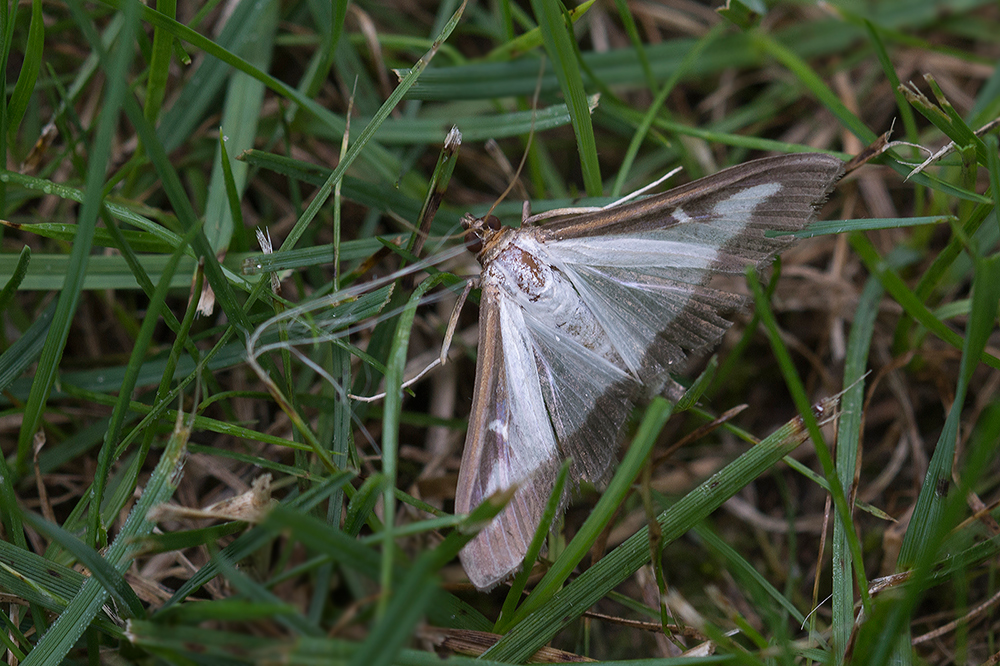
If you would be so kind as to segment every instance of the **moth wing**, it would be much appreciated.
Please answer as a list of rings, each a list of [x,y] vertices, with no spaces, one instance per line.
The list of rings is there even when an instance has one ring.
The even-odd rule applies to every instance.
[[[503,510],[461,550],[460,559],[472,583],[479,589],[490,589],[520,567],[545,506],[547,495],[535,491],[554,479],[560,463],[554,434],[545,414],[538,377],[525,330],[511,321],[512,313],[496,285],[484,281],[480,308],[478,360],[472,409],[456,493],[455,513],[468,513],[492,494],[522,483]]]
[[[661,391],[669,366],[684,359],[689,352],[716,343],[731,324],[727,317],[743,306],[743,297],[709,287],[710,278],[721,273],[742,273],[748,266],[760,266],[791,242],[789,238],[769,238],[764,233],[769,230],[798,231],[815,216],[815,206],[824,200],[842,172],[842,161],[825,155],[792,155],[753,161],[616,210],[601,226],[595,226],[590,215],[539,228],[540,237],[556,265],[568,278],[602,326],[628,370],[654,393]],[[626,225],[619,218],[631,220]]]
[[[522,307],[496,285],[484,280],[480,312],[480,339],[474,399],[456,494],[456,513],[467,513],[495,492],[518,486],[507,506],[464,547],[459,556],[471,581],[478,589],[489,589],[519,569],[553,488],[560,465],[567,458],[572,458],[571,479],[600,481],[612,465],[621,428],[631,408],[635,382],[627,372],[581,345],[573,336],[563,334]]]

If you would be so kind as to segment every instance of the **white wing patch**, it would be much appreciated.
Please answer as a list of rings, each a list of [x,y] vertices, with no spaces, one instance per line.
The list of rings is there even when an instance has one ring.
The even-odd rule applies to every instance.
[[[750,217],[761,202],[777,194],[783,188],[779,182],[771,182],[741,189],[730,197],[719,201],[713,208],[713,214],[729,224],[714,226],[721,230],[725,229],[725,234],[732,235],[741,232],[749,221]]]
[[[745,230],[758,205],[781,190],[780,183],[766,183],[742,190],[719,202],[706,214],[694,218],[679,207],[671,213],[675,223],[656,230],[610,236],[581,237],[544,243],[555,264],[567,277],[600,324],[629,372],[642,383],[658,384],[670,365],[684,359],[686,351],[714,343],[724,332],[729,323],[718,313],[734,309],[743,302],[740,297],[705,287],[713,273],[739,271],[756,262],[756,256],[744,257],[727,249]]]
[[[503,349],[508,404],[502,416],[493,420],[490,428],[503,441],[502,454],[506,458],[502,464],[494,464],[485,485],[485,496],[504,489],[530,476],[547,461],[559,458],[554,434],[546,412],[538,373],[523,317],[523,312],[511,299],[501,297],[499,304],[501,345]]]

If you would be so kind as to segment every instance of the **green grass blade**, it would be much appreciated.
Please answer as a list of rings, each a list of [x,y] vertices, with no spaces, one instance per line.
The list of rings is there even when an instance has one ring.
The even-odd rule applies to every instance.
[[[264,98],[265,85],[246,73],[236,72],[230,77],[225,93],[225,101],[222,112],[221,131],[227,142],[227,150],[236,154],[253,147]],[[216,253],[229,248],[234,233],[244,236],[245,230],[234,231],[234,217],[222,161],[225,157],[220,146],[215,155],[205,210],[205,233],[210,245]],[[255,5],[255,10],[249,19],[252,23],[254,39],[245,46],[246,59],[252,65],[266,72],[271,60],[274,37],[278,19],[278,3],[268,2]],[[247,164],[238,162],[231,166],[237,194],[242,194],[247,178]]]
[[[885,288],[905,309],[910,316],[944,341],[959,349],[963,348],[963,339],[932,314],[923,303],[918,300],[917,296],[906,287],[903,281],[890,266],[879,257],[876,250],[866,238],[857,234],[851,234],[852,246],[871,272],[879,278]],[[983,349],[981,361],[994,368],[1000,368],[1000,360]]]
[[[897,565],[901,571],[912,567],[928,543],[939,541],[943,537],[942,530],[948,529],[941,522],[945,499],[951,482],[951,471],[965,399],[973,373],[981,361],[988,338],[995,329],[997,314],[997,305],[1000,301],[1000,257],[995,256],[988,259],[977,259],[972,298],[973,303],[964,340],[958,384],[955,388],[955,396],[943,430],[935,448],[900,551]]]
[[[163,102],[167,93],[169,71],[174,44],[174,39],[168,30],[162,27],[158,27],[153,29],[153,37],[147,78],[146,95],[144,107],[144,115],[149,123],[155,125],[160,115]],[[162,14],[172,19],[176,19],[177,4],[175,0],[164,0],[156,3],[156,10]]]
[[[1000,143],[997,136],[992,134],[985,137],[985,142],[987,146],[988,161],[986,165],[988,169],[989,176],[990,188],[994,202],[1000,202]],[[995,221],[1000,226],[1000,217],[994,212]]]
[[[850,488],[854,494],[854,474],[859,450],[864,402],[865,377],[870,346],[875,327],[878,304],[885,292],[875,278],[870,278],[855,309],[855,319],[850,333],[844,371],[844,393],[841,399],[841,412],[836,449],[836,469],[842,488]],[[842,663],[849,638],[854,626],[854,578],[847,572],[857,571],[852,554],[858,550],[852,543],[858,539],[853,521],[846,524],[838,513],[835,517],[832,545],[832,641],[836,663]]]
[[[24,518],[26,523],[51,542],[57,544],[71,555],[88,570],[90,574],[112,598],[116,604],[116,612],[128,618],[144,618],[146,613],[141,601],[126,581],[122,574],[96,551],[59,526],[31,513],[25,513]]]
[[[485,654],[489,657],[501,661],[517,663],[528,658],[557,632],[581,614],[647,562],[650,556],[648,530],[643,528],[603,558],[516,626]],[[657,517],[666,544],[678,538],[696,525],[753,479],[760,475],[808,438],[801,421],[797,418],[740,456]]]
[[[851,525],[851,510],[843,484],[835,468],[832,454],[820,430],[818,421],[800,378],[796,371],[789,351],[783,341],[771,308],[753,269],[748,272],[748,279],[754,298],[756,312],[768,335],[777,362],[796,407],[810,435],[825,478],[830,490],[830,495],[839,518],[846,525]],[[855,565],[854,574],[858,585],[863,606],[867,611],[869,600],[861,548],[857,540],[848,540]]]
[[[520,622],[527,616],[545,606],[561,588],[569,576],[590,550],[596,540],[609,523],[643,467],[648,462],[650,453],[662,428],[673,412],[673,404],[659,397],[649,407],[630,448],[609,485],[587,520],[512,619],[511,623]]]
[[[71,253],[70,263],[53,318],[36,370],[31,392],[27,402],[18,441],[15,470],[20,476],[27,472],[31,443],[41,424],[42,417],[69,335],[72,317],[79,302],[83,279],[86,272],[91,243],[102,203],[102,191],[118,114],[128,90],[125,73],[131,61],[132,51],[126,46],[120,46],[107,64],[107,84],[98,127],[91,149],[85,189],[86,193],[78,221],[78,234]],[[133,14],[126,30],[127,35],[135,24]],[[79,14],[77,19],[83,26],[88,19]],[[123,40],[122,45],[130,44],[129,40]],[[76,11],[79,5],[70,5]]]
[[[30,246],[25,245],[20,252],[10,276],[0,291],[0,312],[5,311],[22,283],[27,273],[31,257],[31,251]],[[4,382],[0,381],[0,387],[5,386]]]
[[[589,107],[572,35],[572,23],[564,18],[562,3],[543,0],[532,0],[531,4],[541,32],[548,56],[552,63],[571,116],[580,159],[585,191],[591,196],[600,196],[603,192],[595,138]]]
[[[460,19],[465,7],[465,0],[460,7],[451,18],[436,39],[433,46],[401,80],[395,89],[369,123],[352,142],[346,154],[314,197],[308,208],[298,220],[280,247],[282,251],[294,248],[299,239],[333,190],[334,185],[342,178],[351,164],[355,161],[372,139],[378,128],[388,117],[433,58],[438,48],[451,34]]]
[[[765,52],[774,57],[792,72],[806,88],[812,92],[825,108],[832,112],[843,126],[847,128],[865,144],[871,144],[878,137],[855,114],[851,112],[829,88],[810,65],[792,50],[771,37],[757,31],[754,35],[756,42]]]
[[[28,28],[24,53],[18,77],[10,96],[7,114],[7,123],[8,141],[12,143],[30,102],[30,97],[34,92],[44,49],[45,31],[42,4],[41,0],[31,0],[31,17]]]
[[[382,469],[387,482],[383,495],[384,519],[384,537],[381,561],[382,565],[380,580],[383,592],[381,609],[383,613],[388,609],[385,605],[393,588],[392,579],[395,545],[393,530],[395,509],[395,491],[397,476],[399,417],[402,406],[403,391],[402,386],[407,351],[416,308],[427,291],[443,281],[439,276],[423,281],[412,293],[405,308],[398,319],[385,373],[386,396],[384,402],[382,452]]]
[[[174,432],[142,494],[119,533],[104,555],[104,559],[110,566],[122,571],[130,564],[130,554],[133,540],[147,535],[155,526],[145,518],[152,507],[167,501],[172,495],[180,478],[186,454],[186,445],[190,432],[187,427],[182,425],[179,418]],[[96,576],[86,580],[79,592],[67,606],[65,610],[38,642],[23,664],[30,666],[60,662],[100,611],[111,593]]]
[[[97,465],[90,495],[91,515],[88,523],[87,542],[91,547],[96,547],[103,542],[104,526],[100,520],[100,511],[96,508],[102,506],[104,499],[104,484],[109,475],[112,461],[117,458],[115,450],[120,440],[121,431],[126,418],[140,368],[149,350],[155,329],[160,319],[160,313],[164,308],[170,282],[182,256],[179,248],[171,257],[152,297],[138,335],[134,343],[124,379],[119,390],[118,400],[113,411],[105,437],[97,459]],[[131,490],[126,494],[132,495]]]

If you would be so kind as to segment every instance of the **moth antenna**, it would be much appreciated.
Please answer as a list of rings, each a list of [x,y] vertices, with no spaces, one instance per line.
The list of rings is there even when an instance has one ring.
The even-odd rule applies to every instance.
[[[504,191],[493,204],[487,213],[484,218],[488,217],[493,214],[495,209],[506,197],[512,190],[518,182],[518,179],[528,156],[533,137],[535,117],[533,112],[527,143],[519,164],[510,183]]]
[[[496,207],[502,202],[515,186],[526,162],[529,151],[533,140],[537,109],[537,105],[544,73],[544,57],[540,66],[532,101],[532,113],[527,142],[517,169],[511,182],[501,195],[494,203],[484,217],[484,219],[492,215]]]
[[[389,210],[384,213],[392,218],[397,224],[405,230],[418,235],[422,236],[425,241],[438,240],[444,241],[461,239],[465,236],[465,232],[461,231],[453,234],[449,234],[441,236],[434,236],[422,230],[412,223],[394,211]]]
[[[611,203],[604,206],[580,207],[572,207],[548,210],[533,216],[528,214],[530,204],[526,201],[521,225],[532,225],[542,220],[569,215],[577,215],[597,212],[610,209],[621,205],[657,187],[680,171],[683,167],[677,167],[649,184]]]
[[[513,183],[517,191],[515,194],[522,199],[528,198],[528,193],[522,182],[518,179],[518,172],[502,150],[496,140],[491,138],[485,142],[484,148],[489,155],[500,168],[503,174],[504,179],[509,183]]]
[[[463,239],[466,234],[464,230],[458,232],[454,234],[450,234],[440,237],[440,240],[446,241],[449,240],[454,240]]]
[[[682,170],[682,167],[678,167],[663,175],[658,179],[639,189],[632,192],[609,204],[600,208],[602,210],[609,209],[623,204],[657,187],[667,180],[671,178]]]

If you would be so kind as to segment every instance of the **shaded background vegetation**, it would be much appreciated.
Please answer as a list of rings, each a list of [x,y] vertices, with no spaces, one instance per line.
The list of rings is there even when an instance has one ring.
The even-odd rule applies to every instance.
[[[225,3],[43,3],[6,4],[3,25],[6,89],[3,129],[1,343],[0,588],[4,646],[14,663],[111,660],[176,663],[347,660],[368,664],[437,661],[432,651],[475,655],[506,634],[485,658],[521,662],[555,636],[553,658],[666,658],[709,642],[722,660],[995,662],[996,522],[998,224],[994,204],[1000,183],[995,129],[973,135],[1000,114],[1000,9],[986,1],[777,2],[760,15],[693,2],[597,2],[574,13],[572,33],[556,4],[491,2]],[[672,415],[662,403],[636,413],[622,468],[646,469],[614,505],[597,504],[601,489],[582,488],[527,585],[532,597],[473,591],[454,557],[465,536],[451,510],[475,367],[476,312],[465,307],[448,363],[404,393],[398,385],[437,357],[460,279],[479,269],[456,239],[462,212],[484,213],[506,187],[534,129],[521,184],[496,212],[515,225],[526,197],[535,209],[610,201],[681,165],[683,182],[767,153],[826,149],[847,159],[894,126],[894,138],[936,150],[954,140],[958,149],[904,182],[924,153],[902,145],[842,181],[820,218],[841,222],[796,245],[766,279],[777,328],[766,331],[767,308],[750,309],[724,340],[698,407]],[[795,437],[763,439],[815,402],[845,390],[840,425],[779,461]],[[431,180],[448,183],[422,252],[435,266],[400,278]],[[452,124],[464,133],[460,152],[439,168],[440,145]],[[238,503],[201,514],[149,509],[165,503],[194,510],[236,496]],[[255,330],[271,348],[249,367],[246,341]],[[344,388],[369,396],[381,387],[392,396],[386,403],[345,400]],[[626,540],[659,517],[663,538]],[[268,231],[276,252],[261,255],[256,228]],[[828,488],[851,513],[846,526],[838,517]],[[608,525],[575,543],[588,519]],[[689,383],[706,367],[702,358],[680,375]],[[209,292],[215,303],[195,318],[195,304]],[[716,472],[714,492],[692,490]],[[566,576],[538,581],[551,563]]]

